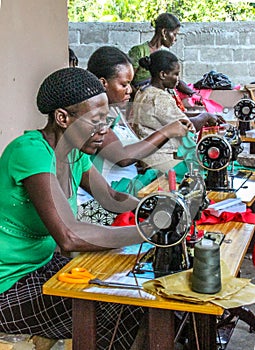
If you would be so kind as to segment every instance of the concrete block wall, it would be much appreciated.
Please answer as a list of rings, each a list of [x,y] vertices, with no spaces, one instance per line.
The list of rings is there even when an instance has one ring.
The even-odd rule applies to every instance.
[[[207,71],[214,70],[226,74],[230,79],[234,85],[244,85],[255,81],[255,22],[244,22],[222,22],[200,23],[183,23],[177,41],[171,49],[179,58],[182,65],[182,78],[188,83],[194,83],[202,77]],[[105,45],[109,45],[116,46],[127,53],[132,46],[151,39],[154,30],[149,23],[107,23],[97,22],[75,23],[69,22],[69,45],[75,52],[79,59],[80,66],[86,68],[87,62],[90,55],[99,47]]]

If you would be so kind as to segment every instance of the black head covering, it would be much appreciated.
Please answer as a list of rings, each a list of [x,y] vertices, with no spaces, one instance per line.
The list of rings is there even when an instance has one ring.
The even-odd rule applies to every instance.
[[[58,70],[49,75],[43,82],[40,87],[37,96],[37,107],[42,114],[48,114],[58,108],[64,108],[79,103],[99,94],[104,93],[105,91],[103,86],[96,76],[90,72],[84,69],[76,67],[70,67]]]

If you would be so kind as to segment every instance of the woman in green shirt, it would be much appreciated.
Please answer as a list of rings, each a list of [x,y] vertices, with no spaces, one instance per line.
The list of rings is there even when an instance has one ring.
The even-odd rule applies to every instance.
[[[150,41],[147,41],[141,44],[133,46],[129,51],[128,54],[132,61],[134,69],[134,77],[132,82],[133,88],[134,86],[133,97],[137,90],[149,84],[151,79],[150,72],[145,69],[139,65],[139,61],[142,57],[149,56],[154,52],[163,49],[169,49],[177,40],[177,36],[179,32],[181,25],[180,21],[177,17],[170,13],[162,13],[156,18],[155,23],[155,31],[153,36]],[[192,89],[190,89],[186,83],[180,80],[177,86],[178,90],[190,96],[195,93]]]
[[[37,97],[37,105],[40,112],[48,116],[48,121],[44,129],[28,131],[10,143],[4,151],[0,159],[0,246],[0,328],[0,332],[37,335],[57,339],[72,338],[72,310],[71,299],[42,295],[42,285],[70,260],[56,252],[57,245],[65,252],[105,250],[138,243],[142,241],[135,227],[109,227],[76,221],[77,207],[77,190],[79,185],[90,193],[108,210],[118,212],[133,210],[139,201],[130,195],[114,191],[94,167],[90,161],[89,154],[93,154],[102,143],[110,125],[106,120],[109,110],[107,97],[102,84],[93,74],[83,69],[75,67],[58,70],[47,77],[40,86]],[[103,304],[97,303],[98,330],[98,349],[107,349],[112,337],[120,309],[119,305]],[[123,349],[130,349],[143,313],[143,309],[127,307],[127,319],[122,321],[132,325],[134,332],[129,332],[130,327],[120,326],[117,330],[117,336],[114,342],[114,348]],[[125,345],[119,345],[119,337],[126,339]],[[126,330],[121,334],[121,328]]]

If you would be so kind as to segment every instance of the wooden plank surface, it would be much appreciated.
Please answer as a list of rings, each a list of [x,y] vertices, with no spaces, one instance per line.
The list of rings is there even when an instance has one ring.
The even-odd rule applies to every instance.
[[[255,142],[255,138],[248,137],[242,136],[241,137],[242,142],[246,142],[253,143]]]
[[[140,306],[201,313],[208,314],[220,315],[223,311],[221,307],[209,303],[201,304],[201,305],[172,300],[153,295],[141,290],[120,289],[84,284],[70,284],[58,281],[57,274],[44,284],[43,289],[44,294],[54,295],[89,300],[120,303]],[[83,253],[76,257],[59,272],[70,272],[73,267],[84,267],[88,269],[97,277],[104,280],[119,281],[122,283],[142,284],[145,280],[127,276],[134,266],[136,258],[136,254],[135,250],[140,246],[138,246],[108,251]],[[204,225],[200,227],[211,231],[220,231],[227,235],[231,243],[222,243],[221,250],[221,257],[227,264],[233,275],[236,275],[239,271],[241,263],[248,247],[254,231],[254,225],[233,222],[222,225]]]

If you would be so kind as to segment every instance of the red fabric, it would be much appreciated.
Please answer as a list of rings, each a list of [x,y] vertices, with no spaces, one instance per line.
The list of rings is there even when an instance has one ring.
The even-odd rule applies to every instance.
[[[135,215],[131,210],[130,212],[126,212],[124,213],[118,214],[111,226],[126,226],[135,225]]]
[[[213,113],[222,112],[223,108],[224,107],[213,100],[209,99],[210,95],[212,91],[211,89],[200,89],[202,90],[195,89],[193,84],[188,84],[188,85],[194,92],[195,90],[197,94],[192,95],[188,100],[188,101],[191,107],[195,106],[197,102],[201,101],[201,96],[202,98],[202,103],[204,106],[207,112]],[[181,99],[183,99],[187,98],[187,95],[180,92],[178,92],[179,95]],[[233,88],[233,90],[240,90],[241,87],[242,86],[238,85]]]
[[[231,221],[238,222],[242,222],[251,224],[255,224],[255,215],[250,208],[246,208],[246,212],[241,213],[237,212],[237,213],[224,212],[218,217],[215,216],[210,213],[209,210],[204,210],[201,215],[201,218],[195,222],[197,225],[210,224],[218,224],[225,223]],[[112,225],[113,226],[122,226],[135,225],[135,217],[134,213],[132,211],[119,214],[115,219]],[[214,201],[210,201],[210,205],[214,203]]]
[[[224,212],[218,217],[211,215],[209,211],[205,210],[202,212],[201,219],[197,221],[197,225],[208,224],[216,224],[225,223],[231,221],[238,222],[242,222],[246,223],[255,224],[255,213],[252,213],[251,209],[248,208],[245,213],[236,213]]]
[[[202,99],[202,103],[204,106],[207,112],[213,113],[218,112],[222,112],[223,108],[224,107],[213,100],[209,99],[209,97],[212,91],[211,89],[203,89],[199,90],[194,88],[193,84],[188,84],[188,85],[194,92],[195,90],[197,94],[192,95],[188,100],[189,105],[192,107],[196,106],[197,102],[201,101],[201,97]],[[181,99],[187,98],[187,94],[178,93]]]
[[[180,97],[177,92],[174,96],[173,94],[173,97],[175,100],[178,107],[181,111],[185,112],[186,110],[185,106],[184,106]]]
[[[248,223],[253,224],[255,224],[255,213],[252,213],[251,209],[247,209],[246,212],[242,213],[234,213],[224,212],[218,217],[211,215],[209,211],[205,210],[202,213],[201,218],[197,221],[196,222],[197,225],[208,224],[213,224],[211,225],[225,223],[231,221]],[[115,219],[112,225],[113,226],[122,226],[135,225],[135,216],[133,212],[124,212],[126,213],[119,214]]]
[[[225,223],[230,221],[250,223],[251,224],[255,224],[255,213],[252,213],[251,209],[247,209],[246,212],[242,213],[234,213],[224,212],[218,217],[214,216],[209,213],[209,211],[205,210],[202,212],[201,219],[196,222],[197,225],[208,224],[216,224]],[[126,226],[135,225],[135,215],[134,213],[130,211],[131,212],[127,212],[117,215],[117,216],[112,224],[112,226]],[[254,246],[252,259],[253,257],[253,263],[255,266],[255,246]],[[201,229],[199,232],[203,232]]]

